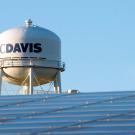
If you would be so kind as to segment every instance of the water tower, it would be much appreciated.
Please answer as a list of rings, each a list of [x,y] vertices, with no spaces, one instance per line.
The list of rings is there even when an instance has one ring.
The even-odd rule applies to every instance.
[[[64,65],[61,61],[61,42],[59,37],[54,33],[44,28],[37,26],[33,25],[31,20],[30,19],[26,21],[25,22],[25,26],[21,27],[13,28],[3,32],[0,35],[0,85],[0,89],[1,91],[2,80],[6,81],[12,84],[19,85],[23,86],[23,93],[28,94],[33,94],[33,87],[41,85],[46,84],[52,81],[54,82],[54,92],[57,93],[61,93],[61,79],[60,75],[63,70],[64,72]]]

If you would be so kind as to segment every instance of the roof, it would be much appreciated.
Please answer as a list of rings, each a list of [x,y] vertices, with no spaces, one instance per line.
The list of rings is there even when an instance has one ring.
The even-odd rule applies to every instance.
[[[22,96],[0,96],[0,134],[4,135],[42,135],[46,134],[61,135],[90,135],[88,134],[97,135],[130,135],[135,134],[135,91],[129,91],[125,92],[106,92],[90,93],[68,94],[53,94]]]

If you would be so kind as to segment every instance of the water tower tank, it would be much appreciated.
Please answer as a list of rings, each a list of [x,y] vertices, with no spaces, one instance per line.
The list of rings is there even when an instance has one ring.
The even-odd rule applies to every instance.
[[[59,37],[53,32],[41,27],[33,25],[31,20],[30,19],[26,21],[25,22],[25,26],[21,27],[13,28],[3,32],[0,35],[0,57],[1,71],[2,79],[10,83],[18,85],[29,86],[29,87],[36,86],[48,83],[48,82],[53,81],[55,82],[55,87],[59,92],[62,90],[58,90],[62,86],[57,87],[60,82],[60,72],[64,70],[64,66],[61,62],[61,42]]]

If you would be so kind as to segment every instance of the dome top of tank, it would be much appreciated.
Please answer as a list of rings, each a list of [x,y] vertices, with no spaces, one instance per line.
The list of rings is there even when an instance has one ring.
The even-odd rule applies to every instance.
[[[51,60],[56,60],[60,61],[61,59],[61,42],[59,37],[53,32],[49,30],[42,27],[36,26],[38,25],[33,25],[32,21],[29,19],[25,21],[25,25],[24,26],[12,28],[0,33],[0,54],[1,52],[0,58],[6,58],[10,57],[15,58],[15,57],[19,58],[26,57],[34,57],[38,58],[39,57]]]
[[[10,34],[11,36],[11,37],[15,35],[10,33],[17,33],[17,37],[19,38],[20,37],[21,39],[24,38],[26,39],[27,38],[29,39],[34,37],[36,39],[37,37],[37,39],[46,37],[47,38],[52,40],[56,40],[54,41],[59,43],[57,44],[61,44],[60,38],[53,32],[47,29],[33,24],[32,20],[31,19],[25,20],[25,22],[24,26],[17,27],[9,29],[1,33],[0,34],[2,36],[6,36],[4,35]]]

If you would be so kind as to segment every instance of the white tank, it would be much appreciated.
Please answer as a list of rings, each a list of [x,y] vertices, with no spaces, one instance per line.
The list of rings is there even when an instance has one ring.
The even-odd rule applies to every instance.
[[[59,37],[54,33],[44,28],[38,26],[32,25],[32,22],[33,21],[29,20],[25,22],[25,26],[21,27],[13,28],[3,32],[0,35],[0,55],[1,65],[3,72],[3,79],[7,81],[8,82],[19,85],[28,85],[27,77],[29,73],[29,67],[32,67],[34,72],[33,73],[34,78],[32,81],[32,85],[35,86],[47,83],[53,80],[58,71],[62,70],[61,63],[61,42]]]

